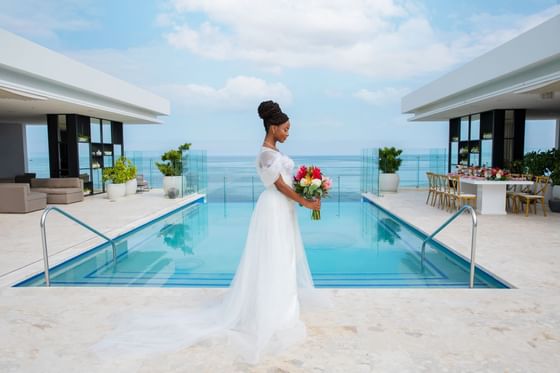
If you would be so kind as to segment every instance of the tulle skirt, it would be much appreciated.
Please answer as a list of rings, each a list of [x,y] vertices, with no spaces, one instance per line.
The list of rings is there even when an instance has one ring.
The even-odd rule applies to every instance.
[[[221,337],[227,338],[229,344],[246,362],[254,364],[259,362],[263,356],[276,354],[306,338],[305,326],[300,318],[300,304],[321,307],[329,304],[328,298],[314,290],[297,220],[294,203],[271,186],[261,194],[253,212],[242,257],[231,285],[223,296],[201,307],[180,309],[159,314],[146,314],[130,315],[118,322],[115,330],[94,347],[101,356],[129,353],[144,357],[148,353],[155,353],[180,349],[206,339]]]

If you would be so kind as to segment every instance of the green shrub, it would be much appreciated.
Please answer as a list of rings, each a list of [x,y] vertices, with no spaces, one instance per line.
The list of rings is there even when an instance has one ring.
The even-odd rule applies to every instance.
[[[550,172],[551,179],[554,185],[560,185],[560,149],[553,149],[543,151],[534,151],[525,154],[523,162],[527,172],[533,175],[538,176],[543,175]]]
[[[161,158],[162,163],[156,161],[156,165],[160,171],[164,176],[182,176],[182,152],[190,149],[191,143],[186,143],[181,145],[176,149],[170,150],[164,153]]]
[[[115,163],[115,167],[108,167],[103,169],[103,174],[102,176],[103,182],[110,181],[115,184],[120,184],[125,183],[128,179],[128,173],[129,173],[127,165],[127,159],[124,157],[120,157]]]
[[[394,147],[389,148],[385,147],[380,149],[379,150],[379,166],[380,170],[384,173],[394,173],[398,170],[400,166],[402,161],[399,157],[402,153],[402,149],[397,149]]]

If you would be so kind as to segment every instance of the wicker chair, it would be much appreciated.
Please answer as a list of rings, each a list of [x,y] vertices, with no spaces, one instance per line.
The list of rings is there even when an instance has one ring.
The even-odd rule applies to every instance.
[[[449,205],[448,210],[452,208],[456,210],[458,209],[466,203],[470,204],[474,208],[476,208],[476,200],[477,196],[474,194],[461,193],[460,175],[456,175],[454,176],[449,176],[449,183],[450,187],[449,196]]]
[[[537,176],[533,185],[532,193],[523,192],[515,193],[514,197],[516,202],[515,203],[515,209],[517,210],[518,206],[525,210],[525,215],[527,218],[529,211],[530,205],[534,205],[534,212],[536,215],[536,204],[540,201],[542,208],[544,216],[547,216],[545,204],[545,197],[549,182],[550,177],[546,176]],[[523,208],[523,204],[526,206]]]

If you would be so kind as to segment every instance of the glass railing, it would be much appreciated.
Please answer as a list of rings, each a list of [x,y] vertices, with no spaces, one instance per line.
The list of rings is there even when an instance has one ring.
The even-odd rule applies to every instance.
[[[380,174],[379,165],[379,152],[378,148],[370,148],[362,150],[361,165],[361,176],[360,174],[361,186],[360,191],[363,193],[370,193],[379,196],[379,172]]]
[[[210,202],[218,202],[255,201],[264,189],[256,173],[254,156],[208,156],[205,150],[191,150],[183,154],[183,175],[182,179],[183,195],[194,193],[206,194]],[[364,192],[380,195],[379,186],[379,170],[378,148],[363,149],[361,155],[351,156],[293,156],[297,168],[300,164],[320,166],[324,174],[332,178],[333,187],[328,198],[324,202],[333,202],[359,200]],[[446,149],[428,149],[406,151],[401,155],[402,163],[398,172],[400,176],[400,188],[427,188],[426,172],[447,173],[448,156]],[[160,161],[162,152],[130,151],[125,154],[136,165],[138,174],[142,174],[149,184],[150,188],[163,188],[163,177],[155,164]],[[32,169],[42,175],[48,172],[48,157],[34,160]]]
[[[181,187],[179,191],[179,196],[185,196],[195,193],[206,194],[208,187],[207,162],[207,155],[205,150],[189,150],[182,153],[182,164]],[[130,159],[137,167],[137,174],[143,175],[144,179],[148,181],[150,188],[163,188],[163,176],[155,164],[158,162],[162,162],[158,152],[153,152],[131,151],[125,153],[126,157]]]
[[[191,150],[182,152],[182,196],[198,193],[201,194],[206,194],[208,185],[207,170],[207,155],[205,150]]]
[[[428,181],[426,176],[426,172],[442,173],[447,173],[448,167],[448,155],[446,149],[421,149],[419,150],[405,150],[400,157],[402,162],[397,173],[400,178],[399,188],[424,188],[428,186]],[[379,168],[379,163],[378,148],[370,148],[362,150],[361,173],[361,189],[362,193],[370,193],[380,196],[379,183],[379,175],[381,171]]]

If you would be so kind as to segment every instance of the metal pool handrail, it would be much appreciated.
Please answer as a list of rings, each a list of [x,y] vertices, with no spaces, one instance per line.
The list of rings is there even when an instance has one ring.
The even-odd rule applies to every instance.
[[[46,218],[50,211],[56,211],[85,228],[89,230],[108,241],[112,246],[113,262],[116,258],[116,246],[114,241],[87,224],[81,221],[63,210],[53,206],[52,206],[45,209],[41,216],[40,223],[42,239],[43,253],[45,280],[46,286],[50,286],[49,266],[48,259],[48,254],[46,234]]]
[[[450,224],[454,220],[459,216],[466,210],[470,212],[472,220],[471,235],[471,252],[470,271],[469,288],[473,288],[474,286],[475,262],[476,246],[477,216],[475,211],[470,205],[464,205],[452,216],[446,221],[435,231],[423,241],[422,245],[421,254],[421,265],[423,270],[424,265],[425,253],[425,247],[428,241],[432,240],[434,236],[435,236]]]

